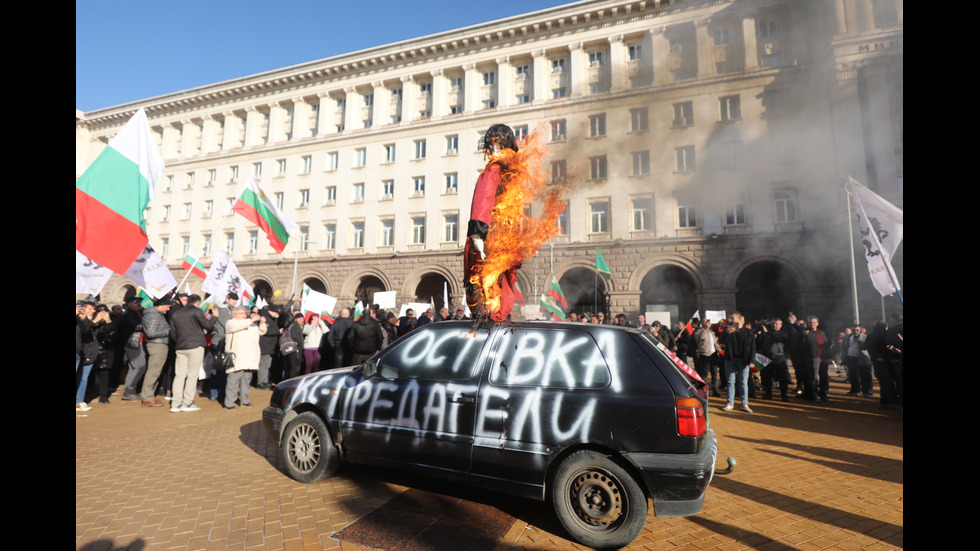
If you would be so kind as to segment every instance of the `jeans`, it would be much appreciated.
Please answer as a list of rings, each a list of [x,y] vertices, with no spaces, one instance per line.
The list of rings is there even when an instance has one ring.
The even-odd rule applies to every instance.
[[[727,404],[733,406],[734,402],[737,383],[741,391],[741,404],[747,406],[748,404],[748,394],[749,366],[739,366],[733,361],[725,360],[726,373],[728,380],[728,389]]]
[[[76,405],[84,401],[86,393],[88,379],[94,364],[95,363],[85,363],[85,360],[76,355]]]

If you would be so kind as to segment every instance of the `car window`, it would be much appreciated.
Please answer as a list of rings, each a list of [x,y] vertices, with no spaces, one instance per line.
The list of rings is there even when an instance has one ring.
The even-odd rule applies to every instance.
[[[474,330],[468,326],[442,327],[436,325],[412,332],[383,355],[378,361],[378,374],[387,379],[469,380],[477,368],[480,352],[488,337],[490,331],[486,328]]]
[[[499,339],[489,381],[496,385],[519,386],[537,386],[563,388],[601,388],[610,384],[610,371],[601,351],[590,334],[585,332],[531,328],[520,328],[505,331]]]

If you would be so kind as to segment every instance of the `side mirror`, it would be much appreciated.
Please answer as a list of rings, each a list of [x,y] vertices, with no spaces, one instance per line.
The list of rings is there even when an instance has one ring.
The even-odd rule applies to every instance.
[[[362,366],[363,376],[367,379],[371,379],[377,375],[377,363],[373,361],[369,361]]]

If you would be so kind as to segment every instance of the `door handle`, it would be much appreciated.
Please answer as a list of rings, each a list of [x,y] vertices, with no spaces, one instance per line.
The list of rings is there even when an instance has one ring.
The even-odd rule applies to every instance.
[[[450,400],[455,403],[468,404],[475,404],[475,396],[465,395],[460,394],[456,393]]]

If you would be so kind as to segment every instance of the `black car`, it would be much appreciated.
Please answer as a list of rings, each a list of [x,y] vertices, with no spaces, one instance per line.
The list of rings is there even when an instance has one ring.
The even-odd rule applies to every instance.
[[[634,541],[644,525],[651,499],[656,517],[696,515],[714,473],[717,444],[706,418],[707,388],[694,372],[646,333],[615,326],[543,322],[509,323],[444,322],[425,326],[394,342],[362,366],[337,369],[291,379],[279,384],[262,416],[268,436],[280,446],[289,476],[306,483],[332,475],[342,461],[396,467],[550,502],[563,525],[577,541],[596,548],[617,548]]]

